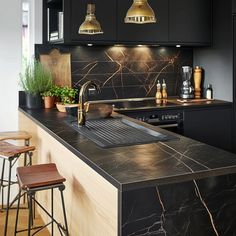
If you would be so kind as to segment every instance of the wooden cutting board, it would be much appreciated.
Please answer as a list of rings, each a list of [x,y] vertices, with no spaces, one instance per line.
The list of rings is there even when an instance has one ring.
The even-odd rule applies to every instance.
[[[53,49],[49,54],[45,55],[41,54],[40,56],[40,60],[43,65],[51,72],[53,76],[54,84],[60,86],[67,86],[71,87],[71,54],[69,53],[62,53],[62,55],[58,49]]]

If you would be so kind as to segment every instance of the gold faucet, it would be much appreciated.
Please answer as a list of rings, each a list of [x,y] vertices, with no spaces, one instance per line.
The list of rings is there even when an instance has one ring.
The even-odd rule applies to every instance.
[[[85,108],[85,105],[84,96],[86,92],[88,87],[91,86],[93,86],[96,91],[99,92],[100,92],[100,88],[96,83],[91,81],[87,81],[87,82],[83,84],[80,90],[79,97],[79,101],[78,118],[78,125],[81,126],[85,126],[86,120],[86,112],[87,112]]]

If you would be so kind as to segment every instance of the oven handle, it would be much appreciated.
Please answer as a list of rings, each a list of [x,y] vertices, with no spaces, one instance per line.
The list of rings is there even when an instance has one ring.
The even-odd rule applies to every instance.
[[[172,124],[174,123],[170,124],[166,124],[160,125],[156,125],[161,128],[170,128],[177,127],[180,125],[177,123]]]

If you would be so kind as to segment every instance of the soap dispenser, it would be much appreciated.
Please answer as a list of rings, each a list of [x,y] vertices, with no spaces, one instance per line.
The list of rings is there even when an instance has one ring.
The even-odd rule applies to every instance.
[[[157,85],[156,98],[156,103],[159,104],[161,103],[162,95],[161,88],[161,84],[159,80],[158,80],[157,84],[156,87]]]

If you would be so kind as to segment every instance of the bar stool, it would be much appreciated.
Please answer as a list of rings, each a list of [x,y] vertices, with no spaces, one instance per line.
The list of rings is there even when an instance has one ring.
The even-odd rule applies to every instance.
[[[7,132],[0,132],[0,141],[8,140],[12,139],[10,140],[25,140],[25,146],[29,146],[29,141],[32,137],[32,135],[25,131],[9,131]]]
[[[0,156],[3,160],[3,168],[0,185],[0,192],[5,187],[7,187],[8,192],[7,193],[6,213],[4,232],[4,236],[8,235],[7,234],[8,219],[9,213],[10,208],[16,199],[16,198],[10,203],[10,189],[11,185],[17,183],[11,180],[11,178],[12,168],[21,155],[22,154],[28,154],[30,158],[30,162],[31,162],[32,152],[36,148],[33,146],[17,146],[4,141],[0,141]],[[4,180],[4,176],[5,162],[8,161],[9,165],[8,180]],[[6,186],[5,184],[4,186],[3,182],[7,182]]]
[[[25,167],[17,167],[17,175],[19,187],[19,196],[18,200],[16,217],[15,230],[15,234],[25,231],[28,231],[28,236],[32,235],[31,234],[31,230],[37,230],[32,234],[34,235],[46,227],[51,224],[51,235],[53,236],[54,234],[53,224],[55,223],[58,227],[60,234],[64,233],[67,236],[69,236],[65,207],[64,199],[63,194],[63,190],[65,189],[65,185],[63,183],[67,180],[60,175],[55,164],[51,163],[52,164],[46,164],[36,165]],[[17,230],[19,211],[20,205],[20,199],[22,195],[22,191],[27,193],[29,206],[28,229]],[[33,227],[32,206],[32,200],[51,218],[51,221],[45,225],[41,226]],[[61,195],[62,209],[64,218],[64,222],[65,226],[63,227],[59,222],[54,219],[53,208],[54,208],[53,203],[53,191],[56,187],[59,190]],[[42,191],[45,190],[51,190],[51,214],[35,199],[35,195],[37,191]]]
[[[23,140],[25,146],[29,146],[30,142],[30,140],[32,137],[32,135],[25,131],[10,131],[6,132],[0,132],[0,141],[9,140]],[[4,187],[8,186],[6,185],[4,185],[3,182],[8,182],[3,179],[4,178],[5,166],[5,162],[3,158],[3,163],[2,167],[0,183],[0,194],[1,192],[1,187],[2,189],[2,196],[1,209],[4,209],[4,205],[3,207],[4,201]],[[30,159],[31,160],[27,161],[27,153],[24,153],[24,166],[28,165],[27,164],[31,165],[32,164],[31,157],[29,157]],[[24,201],[25,203],[25,200]]]

